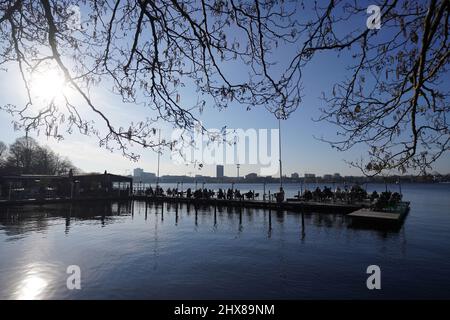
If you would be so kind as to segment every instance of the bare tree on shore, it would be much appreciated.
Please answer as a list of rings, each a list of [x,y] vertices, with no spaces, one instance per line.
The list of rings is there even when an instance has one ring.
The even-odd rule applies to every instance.
[[[0,146],[5,146],[3,154],[0,152],[0,174],[35,174],[58,175],[68,174],[70,170],[77,172],[80,170],[74,166],[69,159],[61,157],[46,146],[39,145],[37,141],[29,137],[22,137],[17,139],[7,148],[3,142],[0,142]]]
[[[63,122],[69,134],[76,129],[82,133],[95,135],[103,147],[118,149],[133,160],[139,156],[129,151],[130,144],[157,149],[160,145],[171,147],[172,141],[158,141],[155,126],[161,119],[177,128],[191,130],[200,125],[196,113],[214,104],[219,110],[237,102],[247,108],[262,107],[277,115],[289,116],[300,105],[302,70],[318,54],[351,56],[354,62],[349,67],[346,80],[337,82],[324,97],[323,115],[320,119],[338,126],[338,140],[322,138],[339,150],[347,150],[358,144],[370,146],[368,161],[351,162],[367,174],[377,174],[386,169],[406,170],[410,168],[425,170],[449,150],[450,137],[447,122],[449,86],[445,83],[449,61],[448,36],[449,2],[444,0],[414,1],[373,1],[381,10],[381,30],[366,28],[367,8],[349,0],[332,0],[325,2],[305,2],[222,0],[208,1],[148,0],[63,0],[59,1],[45,0],[0,0],[0,65],[15,64],[21,73],[26,90],[30,93],[32,72],[47,64],[61,71],[72,90],[76,92],[88,109],[103,122],[95,123],[81,111],[80,105],[67,98],[62,104],[52,100],[45,106],[34,107],[31,93],[25,106],[7,105],[3,107],[15,116],[17,128],[27,131],[43,129],[47,135],[63,138]],[[91,97],[90,89],[102,82],[125,102],[142,104],[157,115],[127,125],[114,123],[102,105]],[[273,65],[284,48],[293,48],[293,57],[284,62],[282,70],[273,71]],[[82,27],[73,28],[71,5],[80,6]],[[180,92],[184,86],[192,89],[196,102],[188,104]],[[237,68],[242,76],[237,79],[230,75],[229,68]]]

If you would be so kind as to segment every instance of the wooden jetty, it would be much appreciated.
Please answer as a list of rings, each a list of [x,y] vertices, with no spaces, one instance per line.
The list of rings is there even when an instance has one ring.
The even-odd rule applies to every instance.
[[[368,222],[372,224],[400,224],[408,213],[409,207],[409,202],[401,202],[399,206],[393,211],[375,211],[370,208],[370,203],[366,202],[351,203],[341,202],[332,202],[298,201],[286,201],[279,203],[274,201],[225,199],[207,198],[193,198],[181,197],[159,196],[132,195],[119,197],[66,198],[7,200],[0,201],[0,206],[31,205],[41,205],[55,203],[77,203],[89,201],[144,201],[147,203],[182,203],[196,207],[201,206],[223,207],[252,208],[258,208],[279,211],[322,213],[344,214],[356,222]]]
[[[286,201],[279,203],[274,201],[225,199],[207,198],[193,198],[181,197],[159,196],[131,195],[132,196],[112,197],[94,197],[72,198],[44,198],[28,199],[6,200],[0,200],[0,206],[24,205],[33,204],[37,204],[41,205],[53,203],[79,202],[92,201],[126,201],[133,200],[160,203],[166,202],[169,203],[183,203],[195,206],[207,205],[217,207],[237,207],[258,208],[276,210],[285,210],[299,212],[316,212],[337,213],[346,214],[369,206],[365,203],[326,202],[304,201]]]
[[[194,205],[206,205],[222,207],[242,207],[259,208],[275,210],[284,210],[300,212],[316,212],[339,213],[346,214],[362,208],[368,207],[368,205],[364,203],[358,203],[352,204],[337,202],[325,202],[303,201],[285,201],[280,203],[273,201],[251,200],[234,200],[210,198],[199,198],[199,199],[183,197],[160,197],[136,196],[137,195],[131,197],[135,200],[140,200],[150,202],[184,203]]]
[[[409,202],[401,202],[397,208],[393,211],[376,211],[369,208],[362,208],[353,212],[348,214],[347,216],[359,222],[376,222],[392,224],[398,224],[402,222],[406,216],[409,210]]]

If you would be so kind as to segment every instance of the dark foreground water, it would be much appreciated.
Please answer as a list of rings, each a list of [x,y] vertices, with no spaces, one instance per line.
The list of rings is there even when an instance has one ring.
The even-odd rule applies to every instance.
[[[240,215],[239,211],[223,208],[214,215],[214,209],[200,206],[196,215],[193,207],[182,206],[177,213],[174,205],[145,208],[144,203],[87,203],[82,206],[59,205],[40,207],[0,208],[0,299],[88,299],[92,298],[201,299],[329,298],[450,298],[450,184],[411,184],[402,186],[405,199],[411,201],[411,211],[401,229],[377,229],[351,226],[349,219],[342,215],[309,213],[303,215],[296,213],[244,209]],[[366,267],[374,264],[381,267],[381,290],[368,290],[366,286]],[[81,270],[81,290],[68,290],[66,286],[66,267],[77,264]],[[287,192],[292,195],[298,191],[298,185],[287,186]],[[369,185],[368,189],[384,190],[384,186]],[[260,185],[240,187],[261,190]],[[392,191],[399,186],[391,186]]]

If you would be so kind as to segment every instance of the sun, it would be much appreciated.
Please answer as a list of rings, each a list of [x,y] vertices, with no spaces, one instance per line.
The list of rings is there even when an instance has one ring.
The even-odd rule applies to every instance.
[[[62,97],[65,95],[68,88],[68,84],[62,72],[58,70],[54,69],[49,69],[47,70],[42,70],[38,72],[34,72],[32,76],[31,83],[31,87],[32,95],[37,98],[47,101],[51,101],[57,98]]]

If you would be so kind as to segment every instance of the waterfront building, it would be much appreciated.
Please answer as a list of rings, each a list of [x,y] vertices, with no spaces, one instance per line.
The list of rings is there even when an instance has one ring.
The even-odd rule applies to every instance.
[[[58,176],[50,175],[13,175],[0,177],[0,198],[6,200],[38,199],[55,198],[96,198],[126,196],[130,195],[132,191],[132,184],[133,178],[107,173],[106,170],[104,174],[91,174]]]

